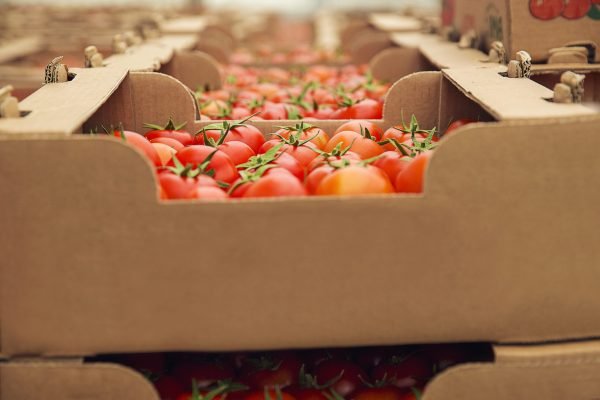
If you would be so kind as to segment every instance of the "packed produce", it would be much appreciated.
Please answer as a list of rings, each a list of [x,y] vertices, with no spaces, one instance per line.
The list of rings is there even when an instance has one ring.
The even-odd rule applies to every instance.
[[[147,377],[153,384],[162,400],[373,400],[418,400],[426,384],[439,373],[450,367],[467,362],[491,362],[493,358],[490,346],[482,344],[432,345],[318,349],[295,351],[282,351],[247,353],[150,353],[102,356],[93,360],[122,364],[135,369]]]
[[[171,119],[165,126],[145,125],[151,130],[143,134],[116,128],[113,134],[141,151],[156,168],[159,194],[160,199],[186,199],[219,200],[235,198],[325,196],[338,195],[342,196],[401,193],[422,193],[426,166],[441,137],[435,129],[427,130],[421,128],[413,115],[410,122],[384,130],[376,123],[365,120],[352,120],[343,124],[333,132],[327,132],[306,121],[284,127],[264,136],[259,129],[247,123],[252,117],[235,122],[223,121],[211,124],[194,133],[185,130],[183,125],[177,126]],[[446,130],[445,135],[471,121],[458,119]]]
[[[222,90],[210,91],[197,90],[196,95],[202,119],[241,119],[257,113],[255,119],[273,120],[322,119],[381,119],[384,99],[390,85],[376,80],[371,75],[367,67],[351,65],[340,67],[322,65],[308,66],[299,70],[288,70],[280,68],[251,68],[232,64],[223,68],[225,80]]]

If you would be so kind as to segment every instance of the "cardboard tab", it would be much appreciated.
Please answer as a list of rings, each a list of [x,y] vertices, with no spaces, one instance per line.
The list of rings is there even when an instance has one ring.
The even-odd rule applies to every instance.
[[[395,32],[418,31],[422,28],[423,24],[420,20],[414,17],[404,16],[396,14],[384,13],[374,13],[369,15],[369,23],[377,29],[386,32]]]
[[[428,60],[439,69],[454,68],[497,66],[497,64],[487,64],[483,62],[489,57],[484,53],[475,49],[460,49],[456,43],[447,41],[436,35],[420,33],[398,33],[390,35],[392,40],[396,45],[403,47],[417,47]]]
[[[199,33],[208,25],[209,21],[208,17],[202,16],[191,16],[189,17],[179,18],[171,20],[168,20],[160,24],[160,30],[165,34],[182,34]]]
[[[597,114],[597,110],[580,104],[558,104],[547,100],[553,98],[553,91],[529,79],[516,79],[508,78],[502,75],[506,71],[506,67],[500,66],[495,68],[478,68],[448,69],[443,71],[444,75],[465,93],[464,94],[479,104],[497,120],[528,119],[555,117],[566,117],[581,116]]]
[[[70,134],[80,129],[83,123],[91,117],[100,107],[117,89],[128,73],[127,69],[116,67],[112,68],[72,69],[76,76],[72,81],[61,83],[47,84],[20,103],[21,111],[30,112],[26,116],[17,120],[0,120],[0,133],[17,134],[27,133],[50,134]]]

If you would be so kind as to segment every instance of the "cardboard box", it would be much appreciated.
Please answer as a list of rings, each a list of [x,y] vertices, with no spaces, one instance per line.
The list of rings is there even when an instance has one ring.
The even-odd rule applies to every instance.
[[[590,46],[590,62],[600,62],[600,52],[597,48],[600,44],[600,4],[586,0],[529,0],[444,0],[443,5],[443,23],[458,30],[462,35],[474,29],[486,53],[492,41],[501,41],[513,59],[518,51],[525,50],[529,52],[535,62],[545,62],[549,57],[550,49],[566,46],[579,45]]]

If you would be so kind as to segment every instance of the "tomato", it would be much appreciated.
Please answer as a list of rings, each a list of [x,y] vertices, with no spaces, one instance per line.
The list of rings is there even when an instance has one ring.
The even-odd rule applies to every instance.
[[[223,189],[217,187],[203,186],[199,186],[191,191],[187,196],[188,199],[217,200],[226,199],[228,198],[228,196]]]
[[[291,174],[279,173],[271,173],[261,178],[247,189],[243,196],[244,198],[259,197],[305,196],[307,195],[306,189],[299,178]],[[282,156],[287,154],[283,153]]]
[[[174,139],[175,140],[186,146],[193,144],[193,136],[188,132],[182,129],[186,125],[184,124],[176,125],[171,118],[168,123],[163,127],[157,125],[149,124],[145,124],[144,127],[152,129],[144,135],[147,139],[151,141],[155,139],[164,138]]]
[[[263,119],[268,120],[284,120],[288,119],[288,110],[285,104],[269,104],[264,106],[262,111],[260,115]]]
[[[221,118],[225,116],[229,116],[231,110],[230,110],[229,106],[225,101],[221,100],[210,100],[200,106],[200,110],[201,114],[205,115],[213,119],[217,118]]]
[[[310,142],[308,142],[302,145],[296,145],[284,144],[281,150],[289,154],[297,160],[302,168],[306,169],[311,162],[319,155],[315,150],[317,146]],[[274,139],[269,141],[268,141],[263,145],[259,151],[259,153],[264,153],[276,146],[282,143],[280,139]]]
[[[224,140],[224,144],[233,141],[237,141],[242,142],[249,146],[255,154],[265,142],[265,138],[257,127],[250,125],[244,125],[242,126],[237,126],[231,129]],[[216,142],[218,142],[222,133],[222,129],[207,129],[205,132],[207,137],[210,138]],[[205,144],[204,134],[199,133],[196,137],[196,144]]]
[[[217,147],[219,150],[228,155],[236,166],[242,164],[246,162],[252,157],[257,154],[245,143],[240,141],[230,141],[222,144]]]
[[[162,172],[158,174],[159,185],[168,199],[185,199],[192,191],[198,187],[198,181],[193,178],[181,177],[169,172]]]
[[[353,400],[405,400],[406,391],[394,386],[385,386],[383,387],[370,387],[362,388],[357,391],[351,395],[350,399]]]
[[[383,111],[383,103],[372,99],[365,99],[357,103],[350,107],[351,119],[382,119]]]
[[[312,195],[316,194],[317,189],[322,180],[327,176],[334,172],[336,169],[328,165],[321,165],[310,172],[307,176],[305,181],[305,185],[308,193]]]
[[[335,134],[345,131],[353,131],[360,134],[364,136],[367,131],[372,137],[373,135],[374,140],[378,141],[382,139],[383,131],[377,124],[368,121],[362,120],[354,120],[345,123],[340,126],[335,132]]]
[[[339,156],[331,156],[319,155],[309,164],[308,169],[309,172],[329,162],[334,163],[342,160],[355,161],[360,161],[361,157],[357,153],[349,151]]]
[[[372,378],[376,381],[380,381],[384,380],[394,386],[401,388],[409,388],[425,382],[433,375],[433,364],[423,355],[418,353],[416,354],[410,354],[405,356],[393,357],[378,365],[372,372]]]
[[[208,165],[208,170],[215,170],[214,176],[216,180],[227,183],[231,183],[238,177],[238,173],[236,167],[231,159],[228,155],[221,151],[208,146],[200,145],[192,145],[176,153],[176,155],[180,162],[184,165],[190,164],[195,166],[203,163],[212,154],[212,159]]]
[[[151,139],[150,142],[154,144],[155,143],[160,143],[169,146],[175,150],[178,151],[184,148],[185,147],[180,141],[170,138],[162,137],[158,137],[160,138]]]
[[[425,171],[431,157],[432,153],[431,151],[427,151],[416,156],[407,167],[398,174],[395,183],[396,192],[407,193],[423,193],[423,186]]]
[[[286,388],[286,392],[290,393],[296,400],[330,400],[325,394],[322,390],[311,388]]]
[[[404,127],[401,126],[396,126],[388,129],[384,132],[381,138],[381,141],[384,141],[392,139],[396,140],[399,143],[401,143],[408,139],[410,139],[410,135],[405,134],[401,129]],[[389,151],[393,151],[397,150],[395,146],[391,143],[387,143],[382,145],[385,150]]]
[[[231,118],[235,120],[238,120],[243,119],[247,117],[251,114],[250,110],[244,107],[234,107],[232,110],[231,114]]]
[[[191,387],[193,381],[195,381],[199,388],[206,388],[220,381],[229,380],[233,378],[235,374],[234,370],[230,365],[207,361],[194,362],[196,360],[187,360],[177,364],[173,370],[173,375],[186,387]],[[201,189],[215,189],[217,188],[205,187]]]
[[[282,388],[297,383],[301,367],[301,363],[297,356],[293,353],[282,352],[277,354],[267,354],[252,358],[247,358],[242,365],[242,378],[243,382],[252,388],[260,389],[277,387]],[[303,188],[300,182],[288,174],[269,174],[252,185],[245,194],[244,197],[270,197],[292,195],[302,195],[297,193],[298,188]]]
[[[152,145],[155,149],[161,161],[161,165],[164,166],[168,164],[171,160],[174,154],[178,152],[173,148],[165,144],[161,143],[151,143]]]
[[[565,6],[565,0],[530,0],[529,5],[531,14],[535,17],[542,20],[551,20],[556,18],[561,15]]]
[[[473,123],[475,123],[475,121],[468,119],[460,119],[451,123],[446,130],[445,135],[447,135],[452,132],[466,125]]]
[[[249,393],[245,398],[245,400],[296,400],[295,397],[288,393],[282,391],[278,393],[275,389],[269,389],[265,394],[265,390],[257,390]]]
[[[353,362],[341,359],[332,359],[321,362],[315,369],[315,374],[318,382],[326,382],[335,381],[331,388],[341,396],[345,397],[356,391],[359,387],[363,386],[363,381],[367,376],[363,370]]]
[[[386,173],[389,178],[391,182],[395,182],[397,175],[402,171],[409,165],[412,160],[411,158],[403,155],[396,151],[385,151],[378,160],[374,161],[372,165],[381,169]]]
[[[124,131],[114,130],[114,136],[122,139],[130,145],[136,148],[140,151],[147,157],[153,165],[157,166],[161,166],[163,165],[160,157],[154,146],[143,136],[135,132],[128,131]]]
[[[343,131],[334,135],[325,147],[324,151],[329,152],[333,150],[340,142],[344,148],[350,146],[350,150],[358,155],[363,159],[371,158],[381,154],[385,151],[378,143],[370,139],[364,137],[358,133],[351,131]]]
[[[153,382],[155,388],[158,393],[161,400],[179,400],[181,395],[185,393],[186,390],[181,384],[178,380],[171,376],[164,375]]]
[[[330,139],[328,134],[323,130],[319,128],[303,122],[295,127],[289,127],[283,128],[279,130],[275,133],[276,135],[286,139],[290,139],[290,136],[299,132],[300,132],[300,140],[304,140],[311,139],[310,142],[316,145],[320,149],[322,150]]]
[[[396,349],[389,347],[377,346],[375,347],[368,347],[356,349],[354,352],[355,354],[355,360],[360,366],[366,370],[370,370],[378,365],[385,360],[388,355]]]
[[[395,191],[386,174],[378,168],[371,166],[349,166],[338,170],[323,178],[316,191],[316,195],[351,195],[392,193]]]

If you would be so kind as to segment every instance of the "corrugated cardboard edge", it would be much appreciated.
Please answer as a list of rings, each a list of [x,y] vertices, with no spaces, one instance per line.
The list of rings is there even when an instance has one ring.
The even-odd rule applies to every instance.
[[[84,364],[80,362],[50,361],[34,361],[11,362],[0,364],[0,400],[78,400],[82,399],[97,400],[109,399],[114,400],[160,400],[153,386],[140,374],[128,368],[112,364]]]
[[[386,32],[397,32],[418,31],[422,29],[422,23],[419,19],[412,17],[395,14],[385,13],[373,13],[368,16],[369,23],[377,29]]]
[[[62,83],[47,84],[20,103],[20,110],[30,112],[27,116],[17,119],[0,119],[0,134],[20,134],[24,133],[57,134],[69,134],[79,130],[84,122],[89,119],[100,106],[106,102],[117,89],[128,74],[127,68],[94,68],[92,69],[72,69],[76,76],[74,80]]]
[[[465,95],[479,104],[497,120],[549,118],[547,117],[568,117],[592,115],[597,114],[595,110],[580,104],[558,104],[547,100],[553,99],[553,91],[529,79],[513,79],[500,75],[506,72],[506,66],[499,66],[495,68],[474,68],[448,69],[443,71],[444,76],[450,80],[454,85],[462,90]]]
[[[496,364],[473,364],[455,367],[437,377],[428,385],[423,400],[450,400],[472,398],[491,400],[523,400],[538,399],[551,400],[574,399],[595,399],[600,397],[600,355],[598,342],[578,342],[552,345],[508,347],[496,346]]]

